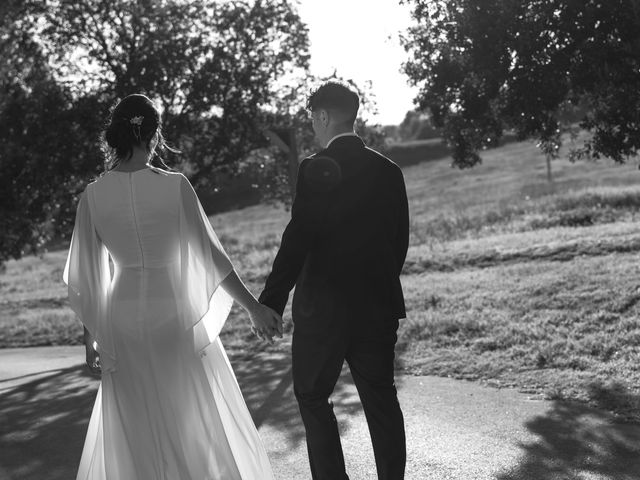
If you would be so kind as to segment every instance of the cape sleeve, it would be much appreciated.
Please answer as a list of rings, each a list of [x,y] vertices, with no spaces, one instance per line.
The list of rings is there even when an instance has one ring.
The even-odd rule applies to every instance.
[[[96,341],[100,355],[104,374],[115,367],[115,354],[108,324],[108,298],[111,279],[108,251],[99,237],[92,219],[91,209],[91,191],[89,186],[81,195],[76,213],[75,223],[63,276],[64,281],[68,287],[68,298],[72,309]]]
[[[181,200],[180,217],[180,261],[181,317],[185,329],[193,328],[195,351],[201,351],[217,338],[231,310],[233,299],[219,284],[233,271],[233,266],[214,231],[194,190],[186,177],[180,175],[180,196]]]

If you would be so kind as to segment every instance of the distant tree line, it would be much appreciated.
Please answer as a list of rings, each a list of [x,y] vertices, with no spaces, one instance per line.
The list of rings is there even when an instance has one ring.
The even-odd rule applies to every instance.
[[[388,125],[384,127],[385,135],[390,142],[405,142],[419,140],[427,140],[441,137],[442,131],[434,126],[428,113],[422,112],[415,110],[411,110],[406,113],[402,122],[398,125]]]

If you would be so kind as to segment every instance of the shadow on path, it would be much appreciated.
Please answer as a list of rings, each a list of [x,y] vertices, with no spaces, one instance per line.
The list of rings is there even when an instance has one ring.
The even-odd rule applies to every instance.
[[[291,362],[290,354],[260,354],[246,359],[230,358],[242,391],[255,423],[258,427],[269,425],[277,428],[286,439],[290,447],[295,448],[304,440],[304,429],[299,414],[298,406],[294,396]],[[350,415],[361,408],[359,398],[352,387],[353,383],[348,368],[344,368],[331,397],[335,405],[335,409],[342,432],[348,427],[344,417]]]
[[[12,480],[67,480],[75,477],[88,423],[98,386],[98,381],[88,373],[83,364],[70,367],[37,373],[48,375],[31,380],[25,375],[25,382],[13,388],[9,387],[0,394],[0,480],[6,480],[3,474]],[[290,357],[286,355],[230,355],[230,359],[248,407],[257,426],[269,425],[276,429],[291,449],[304,442],[304,432],[293,393]],[[348,386],[349,377],[344,375],[337,384],[333,400],[340,409],[339,416],[359,408],[358,398]],[[269,452],[271,447],[267,442],[266,447]]]
[[[525,424],[531,433],[539,438],[534,442],[520,445],[524,452],[522,458],[517,466],[497,476],[497,480],[559,479],[566,480],[579,480],[587,477],[621,480],[638,480],[640,476],[640,431],[637,424],[617,422],[608,414],[579,404],[556,401],[545,415],[534,417]]]
[[[79,365],[57,371],[50,375],[19,386],[0,395],[0,450],[2,454],[2,467],[10,476],[11,480],[35,480],[39,479],[62,480],[74,478],[79,460],[86,430],[97,388],[97,381]]]
[[[61,369],[55,368],[53,369],[31,373],[8,378],[4,378],[0,380],[0,392],[4,388],[11,389],[13,387],[4,387],[4,383],[5,384],[19,380],[22,380],[26,378],[40,376],[51,373],[57,373],[61,371]]]

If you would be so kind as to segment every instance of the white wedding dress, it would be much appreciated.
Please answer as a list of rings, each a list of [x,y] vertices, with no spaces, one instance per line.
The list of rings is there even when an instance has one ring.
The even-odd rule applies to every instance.
[[[273,480],[269,461],[218,336],[232,306],[232,298],[218,285],[233,269],[190,184],[184,175],[148,168],[130,173],[111,171],[87,187],[80,200],[64,278],[68,286],[71,306],[96,340],[102,366],[102,379],[89,424],[77,478],[83,480]],[[109,256],[115,266],[110,274]]]

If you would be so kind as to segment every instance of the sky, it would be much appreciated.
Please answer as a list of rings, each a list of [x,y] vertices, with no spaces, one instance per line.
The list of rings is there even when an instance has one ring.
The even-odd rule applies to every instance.
[[[398,34],[411,23],[409,6],[399,4],[399,0],[299,0],[299,14],[309,29],[311,61],[311,73],[320,76],[329,76],[337,69],[337,75],[354,81],[359,85],[370,79],[379,114],[368,120],[385,125],[399,124],[403,119],[407,111],[413,109],[413,100],[418,90],[408,85],[407,77],[400,71],[402,62],[407,59],[407,55],[399,41]]]

